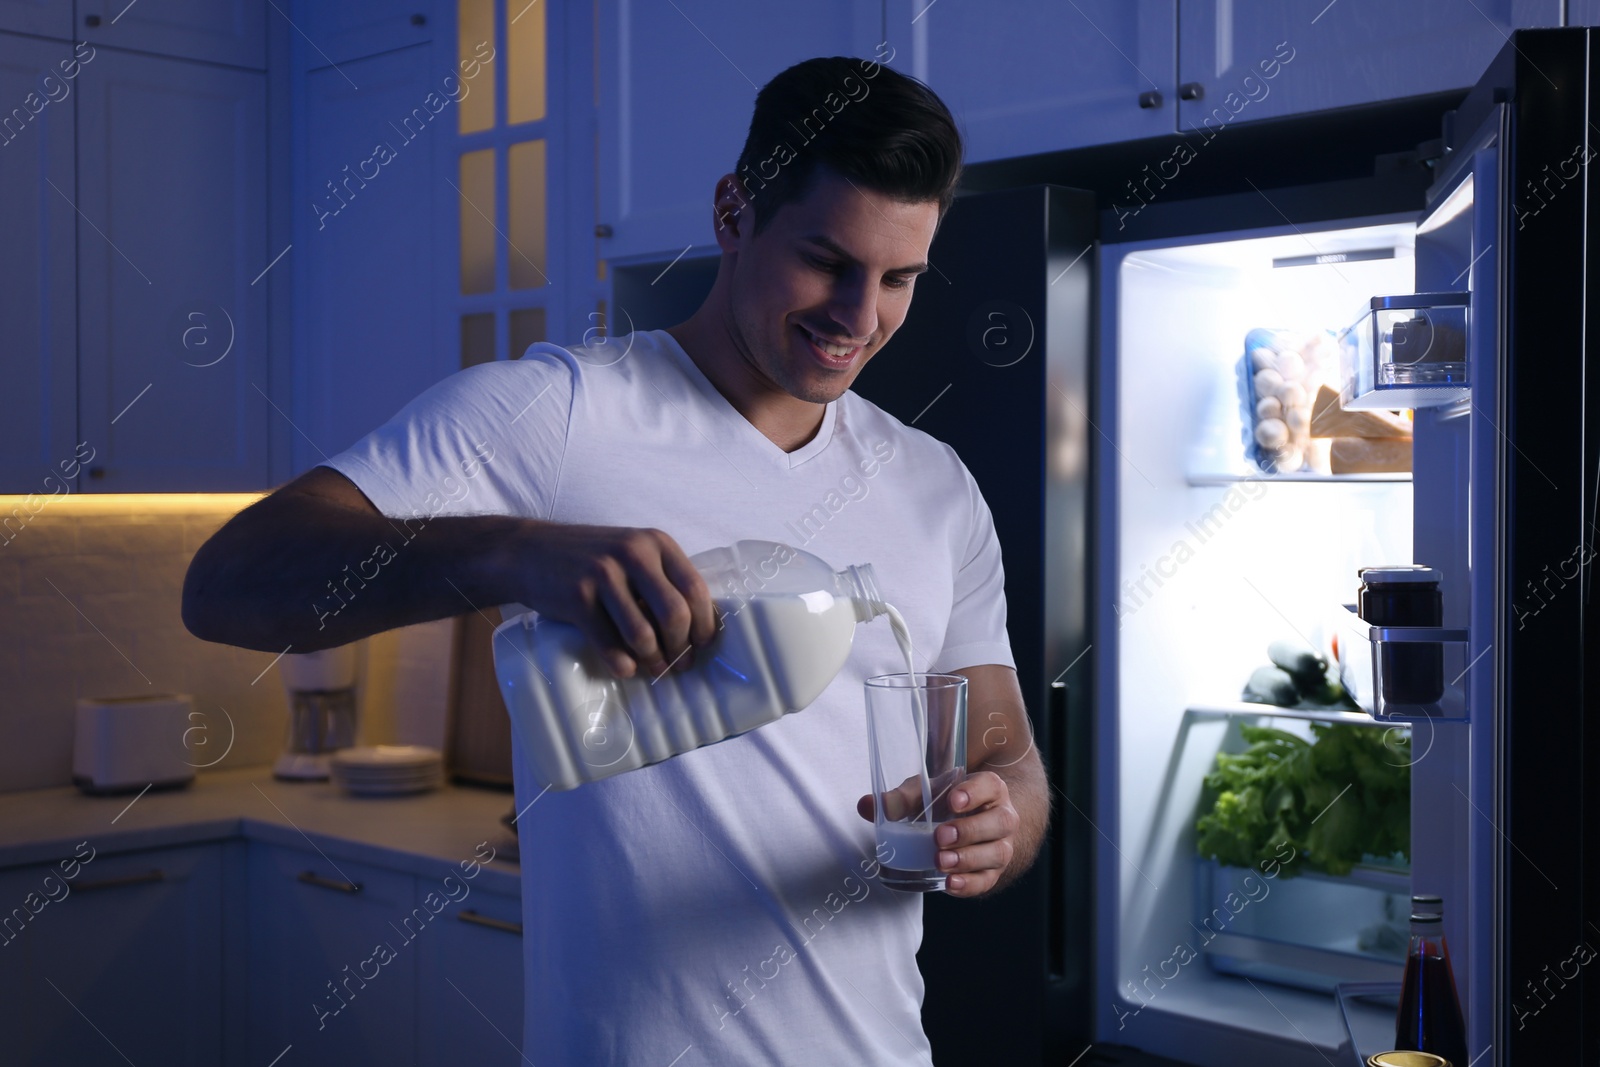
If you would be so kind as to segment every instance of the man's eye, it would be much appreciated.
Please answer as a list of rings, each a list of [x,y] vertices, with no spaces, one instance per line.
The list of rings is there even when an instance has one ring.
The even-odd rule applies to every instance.
[[[904,276],[890,276],[885,279],[884,283],[887,288],[898,290],[908,288],[912,282],[912,278]]]
[[[843,265],[835,261],[830,261],[819,259],[812,259],[811,264],[817,269],[827,273],[834,274],[841,272]]]

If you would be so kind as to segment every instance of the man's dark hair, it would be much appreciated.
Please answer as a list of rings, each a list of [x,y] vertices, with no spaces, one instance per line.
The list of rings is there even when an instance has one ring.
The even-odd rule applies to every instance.
[[[953,200],[961,171],[962,139],[948,108],[928,86],[871,60],[848,57],[829,57],[806,60],[779,73],[759,91],[747,138],[735,169],[749,203],[756,207],[755,234],[761,232],[783,204],[805,197],[819,165],[827,168],[859,186],[907,203],[937,201],[941,219]]]

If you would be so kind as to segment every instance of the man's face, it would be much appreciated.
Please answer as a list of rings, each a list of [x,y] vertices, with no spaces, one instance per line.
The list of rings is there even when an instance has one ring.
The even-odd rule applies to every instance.
[[[926,269],[928,252],[939,220],[936,202],[905,203],[856,185],[826,168],[817,168],[806,197],[783,205],[758,236],[744,230],[731,239],[735,253],[731,300],[735,343],[752,370],[789,395],[812,403],[827,403],[844,394],[864,366],[899,328],[909,309],[915,275]],[[759,212],[759,194],[750,203]],[[741,221],[750,222],[749,210]]]

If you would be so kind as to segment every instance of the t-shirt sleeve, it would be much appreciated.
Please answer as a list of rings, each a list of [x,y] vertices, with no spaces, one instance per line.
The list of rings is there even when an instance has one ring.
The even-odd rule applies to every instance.
[[[548,519],[553,509],[566,445],[577,372],[574,356],[558,346],[540,343],[519,360],[481,364],[452,374],[420,394],[380,427],[323,464],[352,480],[382,514],[394,518],[497,514]]]
[[[961,467],[969,502],[969,522],[965,543],[954,545],[957,553],[952,606],[943,647],[930,669],[937,673],[982,665],[1016,666],[1007,634],[1004,577],[1000,546],[991,514],[974,479]]]

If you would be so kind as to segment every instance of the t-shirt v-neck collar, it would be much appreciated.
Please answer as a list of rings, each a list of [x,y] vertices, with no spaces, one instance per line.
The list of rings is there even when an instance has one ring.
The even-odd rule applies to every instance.
[[[839,400],[826,403],[821,424],[812,439],[793,452],[786,452],[758,429],[720,392],[671,334],[662,328],[652,331],[661,345],[678,363],[687,380],[697,389],[711,406],[738,428],[737,432],[746,438],[750,446],[771,462],[790,468],[798,467],[823,451],[831,440],[835,429]]]

